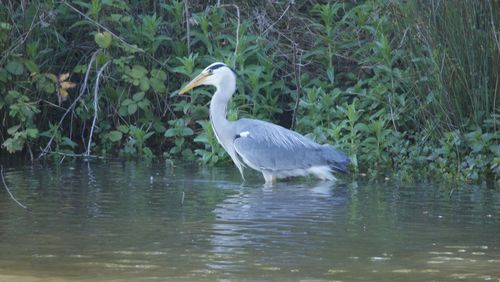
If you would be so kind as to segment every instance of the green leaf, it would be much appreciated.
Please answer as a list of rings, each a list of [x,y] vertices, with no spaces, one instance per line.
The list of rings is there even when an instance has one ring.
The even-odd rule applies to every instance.
[[[178,149],[182,149],[181,148],[185,141],[185,139],[181,137],[182,138],[176,138],[174,141],[174,143]]]
[[[482,151],[484,147],[484,144],[483,144],[479,142],[474,143],[476,144],[472,144],[471,148],[474,153],[478,153]]]
[[[183,127],[181,134],[182,132],[182,136],[189,136],[193,135],[193,130],[191,128],[187,127],[185,127],[184,129]]]
[[[145,100],[142,100],[137,103],[138,107],[142,109],[143,110],[147,110],[148,107],[150,103],[148,99],[143,99]]]
[[[123,136],[122,132],[115,130],[110,132],[109,132],[108,136],[109,138],[112,142],[116,142],[121,140]]]
[[[63,137],[62,140],[61,144],[64,145],[66,145],[74,149],[78,144],[70,139],[70,138],[67,137]]]
[[[0,82],[4,82],[5,83],[9,80],[8,76],[8,72],[4,69],[0,69]]]
[[[145,134],[143,138],[143,140],[146,140],[150,138],[154,133],[155,132],[149,132]]]
[[[120,125],[117,127],[117,131],[118,130],[123,133],[128,133],[129,131],[129,127],[125,125]]]
[[[327,70],[327,76],[330,82],[331,83],[333,84],[335,80],[335,73],[333,67],[329,67]]]
[[[14,75],[20,75],[24,72],[24,68],[22,64],[18,62],[14,61],[12,61],[8,63],[5,68],[6,68],[7,71]]]
[[[175,128],[170,128],[165,132],[164,136],[167,137],[173,137],[175,134]]]
[[[209,143],[208,136],[205,134],[201,134],[199,135],[193,139],[194,142],[203,143]]]
[[[145,76],[140,79],[140,89],[143,91],[147,91],[150,87],[149,81],[147,77]]]
[[[354,129],[355,131],[368,132],[370,131],[368,126],[366,124],[362,123],[357,123],[354,127]]]
[[[29,139],[34,139],[38,137],[38,133],[39,133],[38,129],[34,128],[29,128],[25,130],[27,137],[31,138]]]
[[[112,39],[112,35],[108,32],[99,32],[101,33],[97,33],[94,35],[94,39],[97,44],[100,48],[107,48],[111,45]]]
[[[151,72],[151,76],[159,80],[163,80],[162,81],[166,80],[167,76],[165,72],[161,70],[157,69],[153,69]]]
[[[123,106],[127,106],[134,103],[133,100],[127,98],[127,99],[124,100],[121,105]]]
[[[143,99],[145,95],[145,92],[139,92],[133,95],[133,100],[135,101],[139,101]]]
[[[153,158],[154,156],[154,155],[150,148],[146,147],[143,148],[143,153],[145,157],[149,158]]]
[[[130,115],[134,114],[137,110],[137,104],[133,103],[135,104],[132,104],[128,105],[128,106],[127,110],[129,115]]]
[[[155,122],[153,125],[153,127],[155,131],[155,132],[159,133],[160,132],[164,132],[166,129],[161,122]]]
[[[11,30],[12,27],[13,26],[6,22],[0,22],[0,29],[6,30],[8,30],[6,31]]]
[[[21,126],[20,124],[18,125],[14,125],[16,126],[10,127],[7,131],[7,133],[10,135],[14,135],[18,130]]]
[[[150,83],[152,87],[155,92],[165,92],[166,90],[166,88],[162,80],[159,79],[155,77],[151,77],[153,78],[150,78]]]
[[[125,51],[129,53],[133,54],[137,52],[139,52],[143,53],[145,51],[137,46],[138,45],[132,44],[121,44],[120,47]]]
[[[96,56],[96,61],[98,65],[104,65],[106,62],[111,61],[113,60],[107,52],[98,52]]]
[[[25,60],[24,63],[29,72],[34,73],[38,73],[40,72],[39,68],[36,64],[36,63],[31,60]]]
[[[24,141],[22,140],[17,139],[13,138],[9,138],[5,140],[5,142],[1,145],[6,148],[9,153],[14,153],[23,149]]]
[[[76,65],[73,69],[73,72],[76,73],[81,73],[81,74],[85,73],[85,72],[87,68],[88,67],[84,64],[78,64],[80,65]]]
[[[123,17],[123,15],[119,14],[112,14],[107,18],[111,21],[116,22],[120,22],[120,21]]]
[[[120,106],[119,109],[119,115],[123,117],[123,116],[127,116],[128,114],[128,107],[126,106]]]
[[[143,66],[138,65],[134,65],[129,74],[132,78],[140,79],[146,75],[147,71]]]

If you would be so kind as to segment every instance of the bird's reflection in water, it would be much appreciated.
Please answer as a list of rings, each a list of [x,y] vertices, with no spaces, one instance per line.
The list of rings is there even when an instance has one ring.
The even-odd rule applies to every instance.
[[[323,236],[329,237],[335,235],[335,223],[343,217],[347,195],[345,186],[331,182],[322,182],[306,184],[294,184],[284,182],[271,187],[242,187],[239,194],[234,195],[226,199],[215,208],[216,221],[213,225],[210,243],[212,247],[212,259],[207,267],[214,269],[230,269],[234,271],[234,267],[250,267],[257,265],[265,265],[265,260],[286,262],[295,259],[286,254],[297,254],[304,253],[300,250],[308,247],[308,241],[318,239]],[[332,225],[332,228],[325,228],[325,224]],[[322,245],[316,242],[315,248]]]

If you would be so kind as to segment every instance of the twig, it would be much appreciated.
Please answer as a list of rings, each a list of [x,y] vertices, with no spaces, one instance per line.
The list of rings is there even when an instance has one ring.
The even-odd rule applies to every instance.
[[[289,3],[279,18],[274,22],[266,28],[262,34],[264,35],[276,24],[282,19],[287,12],[291,6],[290,1]]]
[[[4,186],[6,190],[10,196],[13,201],[21,207],[25,209],[27,209],[27,207],[19,202],[13,195],[10,191],[10,190],[7,185],[4,178],[3,171],[3,165],[0,165],[0,175]]]
[[[404,43],[404,41],[410,28],[408,28],[410,27],[406,28],[401,39],[399,44],[397,48],[399,49],[402,48],[402,47]]]
[[[291,6],[292,4],[293,6],[295,1],[291,0],[292,1],[288,1],[288,5],[277,20],[267,26],[267,27],[261,34],[263,37],[267,33],[271,31],[275,32],[278,36],[283,38],[289,42],[293,45],[297,43],[291,38],[284,33],[274,27],[286,14]],[[282,54],[286,57],[288,57],[288,55],[286,54]],[[266,18],[266,24],[269,22]],[[306,28],[308,28],[306,24]]]
[[[303,95],[301,81],[301,70],[302,52],[300,52],[299,60],[298,64],[296,61],[297,51],[296,44],[293,43],[293,61],[295,76],[295,82],[297,91],[297,95],[293,112],[292,117],[292,121],[291,126],[292,130],[295,126],[296,122],[296,117],[299,105],[300,99]]]
[[[239,31],[241,22],[240,17],[240,11],[239,6],[238,6],[235,4],[223,4],[219,6],[222,7],[226,7],[231,6],[235,8],[237,12],[237,24],[236,37],[236,41],[234,53],[234,59],[236,62],[237,51],[238,53],[239,41]]]
[[[101,24],[93,20],[93,19],[86,15],[70,4],[63,0],[62,3],[66,5],[92,23],[99,27],[108,32],[129,48],[130,48],[138,52],[144,53],[146,57],[156,62],[157,63],[163,68],[165,67],[166,62],[162,62],[157,59],[150,54],[145,52],[144,50],[138,47],[127,42],[123,39]]]
[[[37,20],[38,16],[39,9],[37,9],[27,32],[23,35],[20,34],[20,38],[18,38],[18,43],[15,44],[6,49],[2,54],[0,58],[0,65],[2,65],[5,60],[9,57],[9,54],[13,53],[16,49],[23,45],[27,39],[30,33],[34,30],[35,26],[39,24],[40,23],[35,24],[35,20],[36,18]],[[13,23],[13,26],[17,28],[16,22],[12,19]]]
[[[49,101],[44,99],[41,99],[37,101],[43,102],[53,107],[63,110],[67,110],[67,108],[62,107],[59,105],[57,105]]]
[[[183,190],[181,198],[181,206],[183,206],[185,197],[185,193]]]
[[[100,49],[96,51],[95,51],[92,56],[90,61],[87,67],[87,70],[84,78],[84,82],[81,87],[80,90],[79,97],[81,97],[86,89],[87,89],[88,77],[89,77],[90,69],[93,63],[96,58],[97,53],[101,50]]]
[[[96,55],[99,51],[94,52],[88,65],[86,74],[84,80],[84,82],[80,89],[80,93],[79,95],[68,108],[61,118],[56,128],[60,128],[65,118],[70,111],[75,107],[76,103],[80,100],[83,95],[85,90],[87,87],[88,78],[91,66],[96,57]],[[39,159],[47,154],[52,143],[55,137],[56,133],[54,132],[49,141],[38,157],[38,159]]]
[[[496,45],[497,47],[499,53],[500,51],[500,42],[497,36],[497,35],[494,18],[493,13],[493,7],[492,9],[491,1],[488,1],[488,3],[490,10],[491,20],[492,30],[494,37]]]
[[[94,20],[70,4],[65,1],[62,1],[63,5],[64,4],[79,14],[83,17],[97,26],[108,32],[114,37],[124,44],[130,48],[137,50],[135,51],[143,52],[143,50],[135,46],[130,44],[117,35],[107,28]]]
[[[111,61],[108,61],[101,67],[97,73],[94,92],[94,115],[91,129],[88,142],[87,151],[85,155],[88,156],[90,155],[91,145],[93,133],[95,127],[96,119],[97,121],[98,109],[98,101],[99,81],[102,73],[104,69],[108,66]]]
[[[496,102],[498,90],[499,80],[499,79],[498,75],[496,81],[495,86],[495,90],[493,100],[493,108],[495,111],[496,107]],[[496,124],[497,124],[496,118],[496,114],[493,114],[493,124],[495,125],[494,128],[494,135],[495,137],[497,132],[497,128]]]
[[[91,67],[92,67],[92,64],[95,59],[97,54],[100,50],[97,50],[93,55],[90,62],[87,67],[87,70],[85,75],[84,82],[80,89],[80,92],[79,97],[81,97],[84,93],[86,89],[88,89],[87,84],[88,86],[88,79]],[[85,147],[85,138],[83,133],[86,126],[86,123],[84,122],[81,133],[81,137],[84,145]],[[86,104],[83,104],[85,108],[88,108],[84,105]],[[97,63],[96,65],[96,70],[97,68]]]
[[[189,11],[188,0],[184,0],[185,13],[186,23],[186,29],[187,47],[187,53],[189,54],[191,53],[190,42],[190,26]]]
[[[94,155],[78,154],[71,153],[53,152],[49,153],[52,154],[56,154],[65,157],[75,157],[92,158],[101,159],[105,159],[105,157],[103,156]]]

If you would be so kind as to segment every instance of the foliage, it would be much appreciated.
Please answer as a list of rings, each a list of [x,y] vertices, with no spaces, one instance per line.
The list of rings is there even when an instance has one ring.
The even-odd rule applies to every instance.
[[[0,88],[0,138],[2,154],[27,152],[32,158],[49,154],[92,154],[152,158],[159,155],[169,158],[197,159],[205,165],[229,160],[212,132],[207,110],[211,89],[200,88],[185,96],[176,95],[180,85],[213,61],[223,61],[238,70],[241,80],[229,111],[229,119],[250,116],[272,121],[297,130],[322,143],[331,143],[347,152],[352,159],[354,176],[366,174],[374,178],[383,175],[396,174],[405,178],[442,176],[446,178],[478,182],[488,178],[498,185],[500,168],[498,85],[500,73],[500,35],[498,31],[499,1],[462,1],[454,4],[443,0],[398,2],[392,1],[249,1],[235,5],[210,5],[203,1],[188,1],[188,11],[184,1],[132,2],[121,0],[63,1],[36,0],[28,2],[7,0],[0,3]]]

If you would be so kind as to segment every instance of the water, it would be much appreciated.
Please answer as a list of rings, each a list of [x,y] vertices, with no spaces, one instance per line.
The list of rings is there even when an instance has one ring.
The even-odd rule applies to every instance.
[[[390,181],[376,184],[340,181],[335,184],[304,179],[279,183],[275,187],[263,188],[259,174],[250,176],[249,183],[242,185],[237,170],[232,166],[204,169],[192,164],[175,166],[129,162],[92,162],[64,163],[60,165],[10,165],[4,169],[5,180],[18,200],[30,208],[29,212],[15,204],[4,189],[0,189],[0,281],[211,281],[215,280],[368,281],[443,281],[464,279],[468,281],[500,281],[500,191],[468,186],[452,188],[426,184],[398,185]]]

